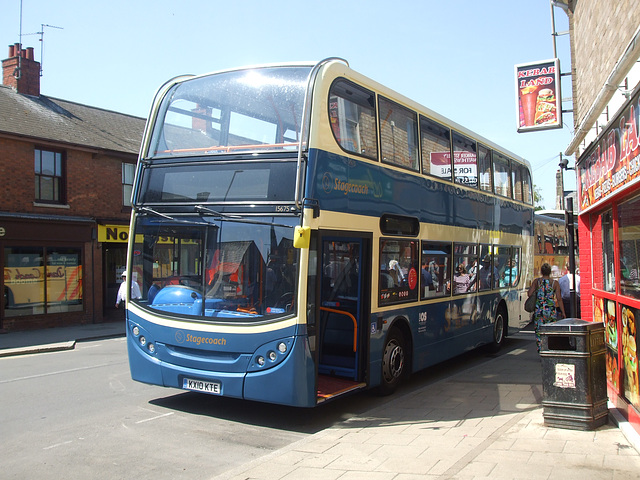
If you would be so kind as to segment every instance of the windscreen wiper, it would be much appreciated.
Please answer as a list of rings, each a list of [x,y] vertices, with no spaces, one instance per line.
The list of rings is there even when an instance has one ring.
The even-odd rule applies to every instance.
[[[241,217],[237,215],[230,215],[219,212],[215,210],[210,209],[201,205],[197,205],[193,208],[200,214],[207,213],[219,218],[220,219],[226,221],[240,223],[245,223],[259,225],[272,226],[277,227],[292,228],[291,225],[278,224],[273,222],[267,222],[249,219]]]
[[[196,225],[201,226],[204,224],[190,220],[185,220],[179,219],[163,213],[157,211],[148,207],[143,206],[136,208],[137,211],[142,212],[148,213],[179,223],[183,223],[191,225]]]

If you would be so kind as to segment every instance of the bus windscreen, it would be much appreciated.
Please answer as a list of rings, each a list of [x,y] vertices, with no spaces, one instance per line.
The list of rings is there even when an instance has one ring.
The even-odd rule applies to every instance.
[[[164,98],[159,110],[159,117],[153,132],[148,157],[170,157],[256,151],[294,150],[299,141],[305,90],[310,67],[270,68],[266,67],[261,69],[241,70],[203,76],[188,82],[176,84]]]

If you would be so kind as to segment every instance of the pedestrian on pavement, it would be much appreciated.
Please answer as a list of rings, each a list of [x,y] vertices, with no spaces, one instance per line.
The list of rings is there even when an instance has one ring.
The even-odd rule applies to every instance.
[[[559,283],[555,280],[551,279],[551,268],[548,263],[544,263],[540,270],[541,276],[534,279],[528,291],[529,296],[536,294],[536,307],[533,316],[538,353],[540,352],[541,344],[541,339],[539,331],[540,327],[545,324],[554,322],[566,316],[563,303]],[[559,307],[562,315],[559,319],[559,317],[556,307]]]
[[[580,277],[578,268],[573,276],[569,273],[569,264],[565,265],[566,273],[558,281],[561,291],[562,301],[564,305],[564,309],[566,313],[570,313],[570,301],[571,297],[570,294],[573,286],[576,298],[576,310],[573,315],[577,318],[580,318]]]
[[[123,271],[121,276],[122,280],[117,295],[115,307],[119,309],[120,303],[126,303],[126,290],[127,272]],[[140,287],[136,281],[132,281],[131,286],[131,298],[136,299],[142,298]]]

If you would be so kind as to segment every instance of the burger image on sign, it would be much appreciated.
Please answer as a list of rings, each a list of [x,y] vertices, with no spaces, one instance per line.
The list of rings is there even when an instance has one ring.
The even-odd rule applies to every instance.
[[[557,122],[556,109],[556,99],[554,91],[552,89],[546,88],[539,90],[536,102],[536,112],[534,121],[535,125],[543,125]]]

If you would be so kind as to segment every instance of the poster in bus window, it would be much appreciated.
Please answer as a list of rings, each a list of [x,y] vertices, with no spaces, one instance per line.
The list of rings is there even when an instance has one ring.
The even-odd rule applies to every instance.
[[[519,133],[533,131],[562,128],[562,112],[560,82],[560,68],[558,58],[551,60],[515,65],[516,87],[517,122]]]
[[[624,392],[625,396],[636,408],[640,408],[640,389],[638,359],[637,321],[639,310],[622,305],[621,314],[621,328],[622,328],[620,341],[622,352],[622,359]]]
[[[454,151],[454,176],[457,182],[475,188],[477,184],[478,175],[476,154],[474,152],[460,151]],[[434,152],[430,153],[430,173],[441,178],[451,179],[451,154],[448,152]]]

